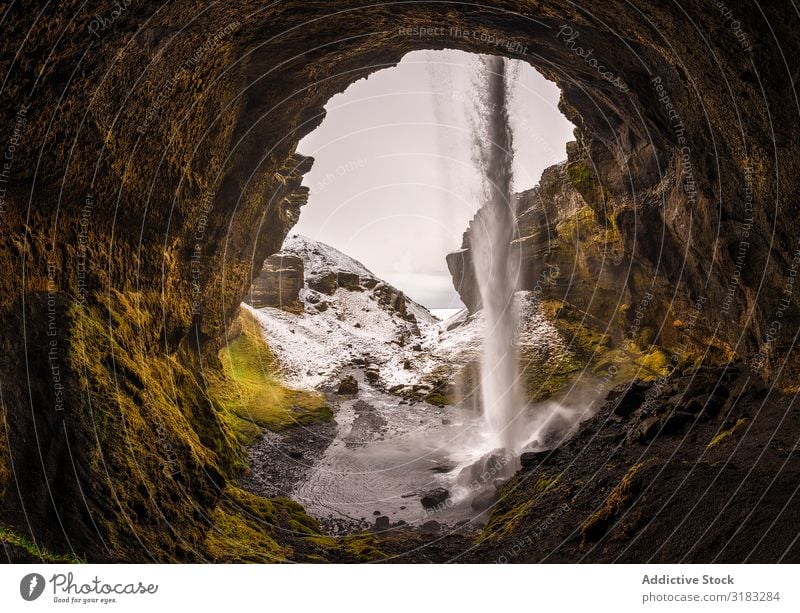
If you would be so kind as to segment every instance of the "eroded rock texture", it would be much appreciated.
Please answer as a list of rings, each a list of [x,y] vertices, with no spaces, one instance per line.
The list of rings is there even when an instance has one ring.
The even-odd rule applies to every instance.
[[[256,308],[268,307],[291,308],[299,301],[299,294],[304,285],[304,267],[302,258],[289,254],[274,254],[266,259],[261,272],[254,280],[249,292],[244,301]]]
[[[275,3],[236,0],[211,5],[193,0],[88,5],[67,0],[38,11],[14,5],[3,15],[2,202],[0,210],[0,324],[2,328],[2,418],[8,435],[0,446],[1,522],[52,548],[100,560],[204,559],[219,542],[218,525],[237,511],[219,504],[228,479],[241,467],[241,453],[204,385],[234,314],[266,257],[278,251],[307,196],[298,185],[310,161],[294,151],[298,140],[321,122],[324,102],[352,82],[399,60],[408,50],[447,47],[519,58],[534,65],[563,89],[562,110],[578,127],[579,170],[573,180],[600,226],[619,234],[610,267],[626,271],[613,291],[635,306],[651,288],[674,319],[693,321],[692,336],[724,355],[752,356],[763,373],[796,383],[796,366],[788,352],[797,330],[797,294],[786,280],[797,245],[798,111],[793,79],[797,72],[797,18],[779,6],[728,2],[743,29],[736,33],[713,2],[596,2],[590,13],[565,0],[468,4],[379,4],[351,1]],[[700,298],[713,308],[694,309]]]

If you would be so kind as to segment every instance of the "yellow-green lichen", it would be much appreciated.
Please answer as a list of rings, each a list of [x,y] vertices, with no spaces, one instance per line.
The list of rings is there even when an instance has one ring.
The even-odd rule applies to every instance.
[[[654,460],[651,458],[630,468],[619,484],[611,492],[601,507],[594,512],[581,526],[581,532],[584,542],[596,541],[605,534],[621,511],[633,502],[638,490],[636,478],[643,468]]]
[[[707,446],[709,450],[722,444],[729,440],[732,440],[739,431],[747,424],[748,420],[747,418],[739,418],[734,425],[730,428],[721,432],[712,439]]]
[[[210,373],[207,378],[211,396],[242,443],[249,444],[260,434],[260,427],[278,431],[297,425],[308,425],[332,420],[332,412],[323,395],[316,392],[292,389],[281,383],[278,374],[279,370],[277,360],[262,336],[259,324],[249,312],[242,310],[239,317],[241,332],[219,352],[219,359],[222,366],[221,373]]]
[[[0,545],[21,550],[25,556],[47,563],[81,563],[84,561],[71,554],[57,554],[52,552],[48,549],[35,543],[29,539],[0,524]]]

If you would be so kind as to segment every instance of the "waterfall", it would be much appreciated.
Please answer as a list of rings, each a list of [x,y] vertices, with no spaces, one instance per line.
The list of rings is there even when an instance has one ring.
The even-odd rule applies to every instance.
[[[512,192],[512,135],[507,108],[507,61],[501,57],[492,56],[485,58],[482,72],[484,95],[479,99],[480,129],[475,130],[475,144],[483,185],[484,203],[475,219],[470,236],[474,270],[480,293],[485,324],[482,355],[480,388],[485,423],[493,445],[510,451],[518,449],[525,441],[525,426],[514,420],[525,405],[519,388],[518,353],[514,339],[517,326],[517,315],[514,302],[518,268],[512,265],[510,243],[515,233],[515,210]]]

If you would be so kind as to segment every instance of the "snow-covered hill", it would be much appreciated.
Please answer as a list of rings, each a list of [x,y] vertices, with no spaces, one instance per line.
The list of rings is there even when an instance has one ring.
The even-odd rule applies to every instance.
[[[406,297],[401,291],[379,279],[361,263],[330,246],[296,234],[286,240],[281,254],[298,256],[303,259],[305,283],[299,294],[300,309],[260,308],[243,307],[251,310],[260,322],[266,339],[282,366],[287,383],[296,387],[309,389],[337,382],[345,368],[351,365],[365,366],[367,376],[378,386],[410,396],[422,397],[439,381],[453,382],[455,373],[480,358],[483,320],[480,312],[468,317],[466,309],[441,322],[425,308]],[[541,315],[528,292],[518,292],[518,307],[523,313],[519,337],[524,344],[558,347],[564,343],[553,326]]]
[[[404,362],[420,351],[423,340],[438,333],[440,322],[423,306],[406,297],[402,292],[381,280],[359,262],[328,245],[295,234],[286,240],[281,253],[299,256],[304,260],[305,282],[299,296],[303,312],[292,312],[276,308],[253,309],[246,305],[260,321],[267,341],[281,363],[288,383],[303,388],[313,388],[336,379],[344,366],[356,363],[366,363],[378,370],[380,382],[389,387],[413,377],[391,372],[398,364],[402,372]]]

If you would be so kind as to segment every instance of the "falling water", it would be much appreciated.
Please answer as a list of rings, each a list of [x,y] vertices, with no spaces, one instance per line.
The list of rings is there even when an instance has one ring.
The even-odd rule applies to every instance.
[[[518,381],[518,357],[514,339],[517,323],[517,316],[514,301],[518,269],[511,264],[510,243],[514,237],[515,225],[514,201],[512,197],[512,138],[507,105],[507,64],[504,58],[493,56],[485,59],[485,95],[481,100],[481,130],[476,130],[476,149],[479,155],[485,201],[472,227],[471,242],[475,274],[480,292],[485,324],[481,369],[481,398],[486,425],[494,446],[510,450],[518,449],[525,439],[524,427],[514,419],[524,407]]]

